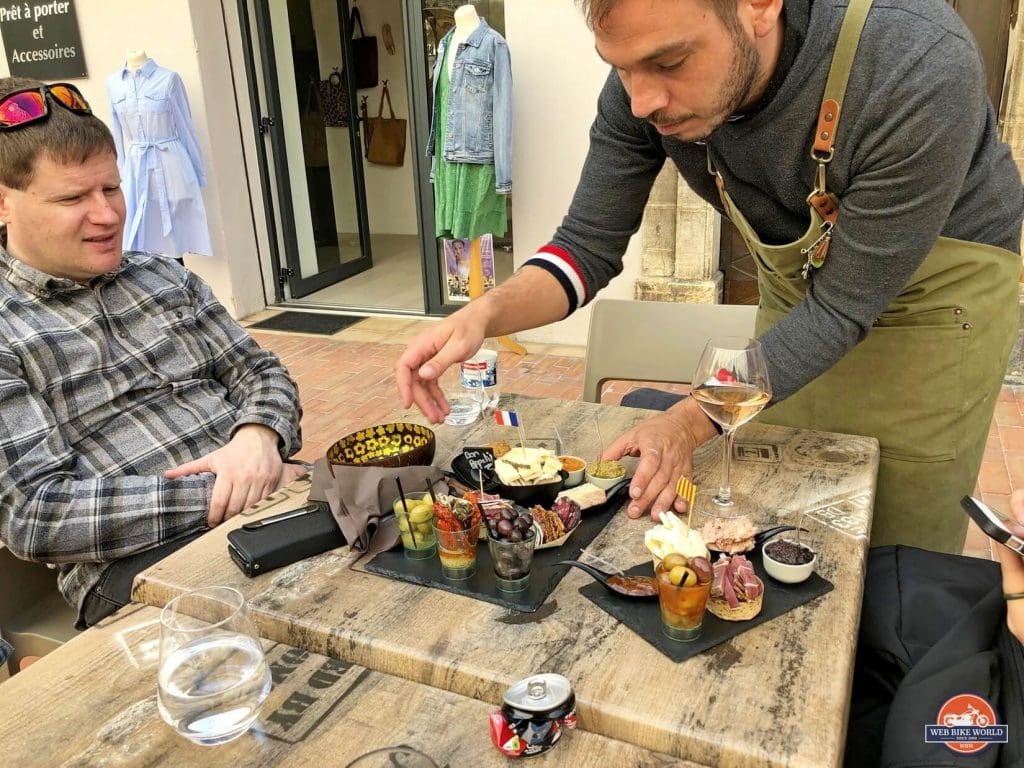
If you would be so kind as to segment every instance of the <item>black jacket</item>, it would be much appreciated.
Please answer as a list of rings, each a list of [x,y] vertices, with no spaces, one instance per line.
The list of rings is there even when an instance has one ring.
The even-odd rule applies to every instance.
[[[1008,630],[998,563],[972,558],[934,553],[907,547],[880,547],[869,552],[845,763],[848,768],[869,768],[873,766],[916,768],[1024,768],[1024,648]],[[1008,744],[995,744],[979,754],[959,755],[941,744],[924,743],[925,725],[935,724],[940,707],[952,696],[969,692],[984,697],[995,707],[999,723],[1008,724]]]

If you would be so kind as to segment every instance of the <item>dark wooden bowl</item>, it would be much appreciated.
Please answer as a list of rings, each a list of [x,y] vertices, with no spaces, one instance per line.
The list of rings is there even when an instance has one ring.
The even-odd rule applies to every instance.
[[[327,451],[328,460],[335,465],[370,467],[399,467],[420,465],[425,466],[432,464],[436,448],[436,436],[432,430],[422,425],[404,422],[398,422],[373,426],[350,434],[334,443]]]

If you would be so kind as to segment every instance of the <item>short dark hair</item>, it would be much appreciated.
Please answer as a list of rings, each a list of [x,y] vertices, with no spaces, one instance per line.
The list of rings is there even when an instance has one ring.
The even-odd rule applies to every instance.
[[[116,146],[109,128],[97,116],[74,113],[55,102],[53,97],[47,94],[49,115],[46,119],[15,130],[0,132],[0,184],[19,190],[24,189],[31,183],[38,157],[45,152],[54,162],[66,164],[82,163],[94,155],[105,152],[116,154]],[[0,79],[0,99],[15,91],[44,86],[42,81],[28,78],[10,77]]]
[[[585,15],[588,25],[592,29],[601,26],[619,0],[575,0]],[[737,21],[737,15],[736,0],[703,0],[730,29],[732,24]]]

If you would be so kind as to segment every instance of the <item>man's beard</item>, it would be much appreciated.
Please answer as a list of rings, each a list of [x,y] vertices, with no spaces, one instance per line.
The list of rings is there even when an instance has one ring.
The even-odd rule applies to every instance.
[[[760,54],[755,45],[739,28],[731,29],[734,46],[734,55],[729,67],[729,75],[718,93],[718,97],[710,112],[711,116],[707,120],[701,135],[686,138],[685,141],[694,142],[706,140],[748,101],[757,83],[760,67]],[[648,121],[655,124],[666,125],[685,121],[698,116],[693,113],[680,116],[673,116],[663,111],[658,111],[647,117]]]

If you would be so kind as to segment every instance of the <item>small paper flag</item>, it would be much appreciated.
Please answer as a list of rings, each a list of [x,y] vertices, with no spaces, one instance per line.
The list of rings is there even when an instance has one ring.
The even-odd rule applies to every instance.
[[[495,410],[495,420],[498,425],[519,427],[519,421],[517,413],[513,411]]]

